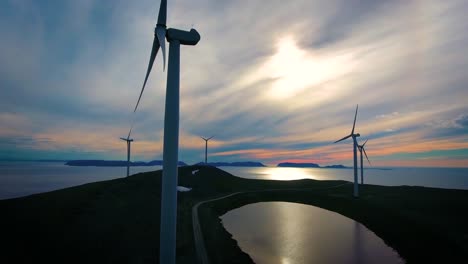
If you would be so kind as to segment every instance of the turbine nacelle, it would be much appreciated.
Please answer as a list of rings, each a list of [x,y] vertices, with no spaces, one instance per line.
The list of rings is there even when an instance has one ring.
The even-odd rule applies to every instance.
[[[335,143],[337,143],[346,139],[352,137],[355,142],[355,140],[357,137],[360,137],[360,134],[358,133],[354,133],[355,127],[357,116],[358,108],[358,104],[356,107],[355,115],[353,123],[353,126],[351,132],[348,136],[344,137],[341,139],[334,142]]]
[[[200,137],[201,138],[206,141],[208,141],[214,137],[215,136],[212,136],[208,138]]]
[[[358,108],[358,104],[356,107],[354,119],[352,129],[350,134],[346,136],[341,139],[334,142],[334,144],[352,137],[353,141],[353,147],[354,173],[354,189],[353,193],[354,197],[359,197],[358,185],[357,172],[357,147],[358,149],[357,137],[360,137],[360,134],[354,132],[356,123]]]
[[[183,45],[196,45],[200,40],[200,35],[197,30],[193,29],[189,30],[191,31],[187,31],[176,29],[171,28],[167,29],[166,37],[169,42],[173,40],[177,40]]]
[[[362,158],[362,153],[363,151],[365,155],[367,160],[368,160],[368,161],[371,166],[371,163],[369,159],[365,150],[365,146],[368,140],[367,140],[361,145],[358,144],[357,146],[359,151],[360,151],[361,155]],[[361,165],[362,167],[362,164]]]

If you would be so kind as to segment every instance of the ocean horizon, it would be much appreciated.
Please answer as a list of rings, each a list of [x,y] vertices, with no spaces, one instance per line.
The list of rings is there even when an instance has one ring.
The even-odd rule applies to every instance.
[[[19,197],[71,187],[94,182],[126,177],[126,167],[67,166],[63,161],[0,161],[0,199],[6,199]],[[389,186],[417,186],[439,188],[468,190],[468,168],[415,167],[372,167],[364,169],[364,183],[369,184]],[[291,180],[304,179],[327,180],[340,180],[353,181],[353,173],[352,168],[299,168],[266,166],[268,167],[231,167],[227,166],[220,168],[238,177],[253,179],[274,180]],[[130,169],[130,174],[152,171],[162,169],[162,166],[135,166]],[[360,182],[360,169],[357,176]]]

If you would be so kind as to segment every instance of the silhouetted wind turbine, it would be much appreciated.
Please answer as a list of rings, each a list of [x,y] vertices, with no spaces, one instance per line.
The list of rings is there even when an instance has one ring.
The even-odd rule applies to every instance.
[[[360,151],[360,155],[361,169],[361,184],[364,184],[363,177],[363,155],[362,155],[364,151],[365,156],[371,166],[370,160],[369,160],[364,147],[368,140],[367,140],[361,145],[359,145],[357,146],[359,151]]]
[[[205,164],[207,164],[207,151],[208,141],[214,137],[212,136],[208,138],[201,137],[205,142]]]
[[[127,178],[129,175],[130,160],[130,156],[131,150],[130,151],[131,146],[131,142],[133,142],[133,139],[130,139],[130,135],[132,130],[132,128],[131,128],[127,137],[128,138],[119,138],[122,140],[126,141],[127,145]]]
[[[354,165],[354,191],[353,193],[354,197],[359,197],[358,183],[357,168],[357,142],[356,138],[360,136],[359,132],[355,134],[354,132],[357,114],[358,109],[358,105],[357,104],[354,121],[351,133],[347,136],[339,140],[334,142],[335,143],[342,141],[348,138],[352,137],[353,141],[353,145]]]
[[[167,0],[161,0],[158,18],[155,30],[155,35],[148,68],[139,99],[134,111],[136,111],[137,107],[146,84],[147,79],[158,51],[161,46],[163,53],[163,62],[165,65],[165,37],[169,43],[169,55],[165,106],[164,129],[163,162],[162,195],[161,204],[160,243],[160,263],[169,264],[175,263],[177,204],[177,176],[178,154],[179,132],[179,92],[180,70],[180,45],[196,45],[200,39],[199,33],[194,29],[186,31],[170,28],[166,29]]]

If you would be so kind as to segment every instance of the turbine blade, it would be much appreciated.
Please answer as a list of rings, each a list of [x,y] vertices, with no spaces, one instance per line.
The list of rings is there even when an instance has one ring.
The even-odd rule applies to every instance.
[[[167,0],[161,0],[160,7],[159,11],[157,24],[161,25],[166,26],[166,22],[167,6]]]
[[[206,141],[207,141],[207,139],[203,137],[199,137],[201,138]]]
[[[149,75],[153,66],[153,64],[160,46],[157,37],[155,33],[155,37],[154,37],[152,49],[149,62],[147,71],[143,85],[138,99],[137,103],[135,107],[134,111],[135,113],[137,109],[147,82]]]
[[[209,140],[213,138],[215,136],[212,136],[207,139],[208,140]]]
[[[364,147],[368,140],[368,138],[364,143],[363,145],[362,143],[362,147]]]
[[[127,140],[129,139],[133,128],[133,124],[129,131],[128,135]]]
[[[371,163],[364,148],[363,147],[363,151],[365,155],[367,160],[368,160],[368,161],[371,166]]]
[[[358,106],[358,104],[356,108],[355,116],[353,124],[353,126],[351,134],[354,134],[355,125],[357,116]]]
[[[334,142],[335,143],[342,141],[352,136],[353,135],[349,135],[341,139]]]
[[[119,139],[126,141],[128,140],[125,138],[120,137],[122,138]]]
[[[166,31],[165,27],[161,26],[158,25],[155,32],[159,42],[159,47],[160,45],[163,56],[163,71],[165,71],[166,58],[165,43],[165,39]]]

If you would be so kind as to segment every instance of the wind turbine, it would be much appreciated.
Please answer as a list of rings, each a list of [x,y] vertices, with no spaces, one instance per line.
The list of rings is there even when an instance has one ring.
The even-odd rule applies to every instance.
[[[207,164],[207,151],[208,141],[214,137],[215,136],[212,136],[208,138],[201,137],[205,142],[205,164]]]
[[[133,139],[130,139],[130,135],[132,130],[132,128],[131,128],[127,137],[128,138],[120,138],[121,140],[126,141],[127,145],[127,178],[129,175],[130,160],[130,156],[131,142],[133,142]]]
[[[367,160],[368,160],[369,164],[371,165],[371,164],[370,160],[369,160],[364,147],[368,140],[367,140],[361,145],[359,145],[357,146],[359,151],[360,151],[361,170],[361,184],[364,184],[363,177],[363,156],[362,153],[363,155],[363,151],[365,155]]]
[[[178,154],[179,132],[179,92],[180,70],[180,45],[196,45],[200,39],[199,33],[194,29],[187,31],[172,28],[166,29],[167,0],[161,0],[157,23],[155,29],[155,35],[147,71],[141,92],[136,106],[134,111],[136,111],[159,48],[162,49],[164,66],[165,64],[165,40],[169,41],[169,54],[165,106],[164,129],[162,190],[161,207],[160,238],[160,263],[170,264],[175,263],[177,207],[177,174]]]
[[[355,134],[354,132],[357,114],[358,109],[358,105],[357,104],[354,121],[351,133],[345,137],[341,139],[334,142],[335,143],[342,141],[348,138],[352,137],[353,141],[353,145],[354,165],[354,187],[353,196],[355,197],[359,197],[358,183],[357,168],[357,142],[356,138],[361,136],[359,135],[361,134],[357,133]]]

